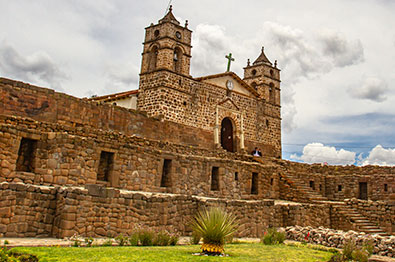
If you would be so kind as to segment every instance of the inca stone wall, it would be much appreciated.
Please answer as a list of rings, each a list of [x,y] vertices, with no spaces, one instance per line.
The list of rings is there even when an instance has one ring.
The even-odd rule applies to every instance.
[[[240,236],[259,236],[265,226],[301,225],[324,226],[339,228],[352,228],[352,224],[348,218],[336,213],[329,204],[313,202],[307,193],[297,186],[297,181],[307,185],[314,180],[316,193],[335,200],[354,197],[360,181],[368,183],[368,199],[386,201],[387,205],[379,204],[377,210],[370,206],[357,206],[358,210],[368,216],[368,209],[373,213],[368,217],[387,228],[392,221],[379,219],[392,211],[394,168],[384,167],[333,167],[295,163],[275,158],[254,158],[246,154],[232,153],[203,146],[212,134],[198,127],[187,128],[179,124],[150,118],[139,112],[82,100],[48,90],[9,80],[0,79],[0,100],[5,102],[0,105],[0,183],[0,233],[4,236],[68,236],[75,233],[87,234],[92,231],[98,236],[111,235],[128,230],[139,221],[144,225],[156,228],[172,228],[184,234],[189,232],[182,217],[189,218],[202,206],[218,204],[236,213],[241,221]],[[304,202],[296,205],[272,200],[280,199]],[[335,194],[339,183],[343,183],[344,194]],[[124,224],[124,217],[128,223]]]

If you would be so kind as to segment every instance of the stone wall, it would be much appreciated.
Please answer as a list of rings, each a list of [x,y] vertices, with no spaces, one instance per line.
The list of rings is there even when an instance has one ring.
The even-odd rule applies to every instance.
[[[287,235],[287,239],[316,244],[323,245],[329,247],[339,248],[343,248],[343,247],[347,240],[353,239],[357,245],[357,246],[361,247],[363,243],[369,241],[373,243],[373,254],[377,254],[381,256],[395,257],[395,236],[387,236],[385,237],[377,235],[368,235],[352,231],[344,232],[346,231],[333,230],[321,227],[320,228],[304,227],[294,226],[296,227],[287,227],[286,230]]]
[[[304,185],[309,186],[311,182],[314,182],[314,187],[312,190],[327,198],[335,201],[360,197],[359,193],[359,182],[367,182],[367,196],[369,200],[390,200],[395,198],[395,167],[369,166],[360,167],[358,166],[331,166],[316,164],[303,164],[280,160],[275,160],[275,162],[283,166],[285,170],[284,174],[285,178],[289,175],[301,181]],[[293,180],[289,178],[288,180]]]
[[[165,192],[190,195],[197,195],[215,197],[225,197],[235,199],[251,199],[274,198],[278,197],[278,169],[274,166],[251,162],[251,156],[237,155],[221,151],[217,152],[201,149],[127,136],[118,133],[95,130],[70,128],[55,124],[32,121],[27,119],[11,117],[0,118],[0,159],[1,163],[0,176],[0,181],[21,182],[32,184],[74,186],[89,184],[96,184],[130,190],[154,192]],[[27,172],[18,170],[17,165],[21,141],[26,138],[36,141],[36,148],[34,149],[33,170]],[[113,155],[113,159],[106,179],[99,178],[102,151]],[[212,189],[212,173],[214,168],[218,168],[218,188]],[[252,178],[253,172],[257,174],[256,186],[258,192],[252,193]],[[168,172],[164,174],[164,160],[172,162]],[[162,179],[165,174],[168,180],[167,184],[162,184]]]
[[[2,182],[0,185],[0,237],[44,237],[52,235],[52,228],[56,207],[56,189],[54,188],[43,187],[30,185]]]
[[[2,101],[0,108],[0,115],[28,117],[37,121],[52,123],[57,123],[63,126],[69,127],[89,129],[98,129],[119,132],[129,136],[135,136],[167,142],[205,148],[210,149],[214,149],[214,141],[212,132],[192,127],[186,127],[180,124],[162,121],[160,117],[156,118],[148,118],[145,113],[112,105],[77,98],[62,93],[58,93],[50,89],[38,87],[24,83],[3,78],[0,78],[0,101]]]
[[[0,194],[0,218],[2,223],[0,229],[0,237],[44,237],[53,236],[62,238],[71,236],[75,234],[86,236],[98,237],[115,236],[121,233],[127,234],[139,227],[148,227],[155,230],[166,230],[184,235],[190,234],[191,230],[189,223],[199,209],[214,206],[219,206],[236,215],[239,225],[236,237],[260,237],[266,228],[272,226],[281,227],[294,224],[315,226],[327,224],[327,217],[322,205],[299,205],[275,204],[273,200],[232,200],[177,194],[140,192],[108,188],[98,185],[87,185],[83,187],[62,187],[27,185],[28,184],[2,182]]]

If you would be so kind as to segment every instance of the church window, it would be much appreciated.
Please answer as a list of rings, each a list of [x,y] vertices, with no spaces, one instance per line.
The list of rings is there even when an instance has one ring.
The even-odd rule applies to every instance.
[[[269,85],[269,101],[274,102],[274,85],[275,84],[271,83]]]
[[[252,174],[251,187],[251,194],[258,194],[258,182],[259,184],[258,177],[258,173],[253,172]]]
[[[219,167],[212,167],[211,178],[211,190],[214,191],[218,191],[219,189]]]
[[[151,51],[149,55],[149,71],[155,70],[157,65],[158,48],[159,47],[155,46],[151,49]]]
[[[155,30],[154,34],[155,38],[159,37],[159,33],[160,34],[159,30]]]
[[[100,155],[99,167],[98,169],[97,176],[97,180],[102,181],[109,181],[110,173],[112,171],[113,167],[114,157],[114,153],[110,152],[102,151]]]
[[[257,72],[255,69],[253,70],[252,71],[252,75],[255,76]]]
[[[164,159],[163,164],[162,172],[161,183],[161,187],[170,187],[171,185],[171,181],[170,177],[171,175],[171,171],[172,161],[169,159]]]
[[[174,71],[178,73],[181,73],[182,57],[182,52],[180,48],[176,47],[174,50],[173,58],[174,64]]]
[[[34,161],[37,145],[37,140],[30,139],[26,138],[22,138],[20,144],[16,166],[16,170],[18,171],[29,172],[33,172],[34,170]]]

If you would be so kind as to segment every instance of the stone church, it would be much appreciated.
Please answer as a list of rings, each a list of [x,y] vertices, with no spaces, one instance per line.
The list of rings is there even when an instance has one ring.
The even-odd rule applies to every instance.
[[[234,73],[229,71],[197,78],[193,78],[190,74],[191,54],[191,32],[186,21],[183,27],[173,14],[171,6],[168,13],[154,25],[147,26],[144,42],[140,77],[139,90],[114,94],[93,98],[95,100],[144,111],[151,117],[159,116],[166,120],[201,129],[212,134],[212,143],[209,148],[221,147],[231,152],[250,152],[255,147],[259,147],[266,156],[281,157],[280,70],[268,60],[262,47],[260,55],[252,64],[248,63],[244,70],[244,75],[242,79]]]
[[[246,65],[243,78],[229,71],[197,78],[190,76],[191,44],[191,32],[186,24],[182,27],[170,10],[162,19],[146,28],[139,89],[90,99],[82,99],[19,81],[0,77],[0,237],[69,237],[73,235],[103,237],[131,234],[136,228],[145,227],[155,230],[166,230],[185,236],[191,234],[190,221],[202,207],[220,206],[235,214],[241,224],[235,236],[246,237],[261,237],[266,227],[306,226],[361,231],[370,234],[392,235],[395,231],[395,167],[326,166],[297,163],[281,159],[280,70],[266,58],[263,48],[255,61]],[[249,152],[256,146],[261,148],[264,157],[254,157]]]

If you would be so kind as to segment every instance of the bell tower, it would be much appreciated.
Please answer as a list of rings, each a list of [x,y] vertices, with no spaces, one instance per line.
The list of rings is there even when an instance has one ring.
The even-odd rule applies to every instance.
[[[275,61],[274,66],[266,56],[264,52],[264,47],[262,47],[261,53],[257,59],[251,65],[248,59],[247,65],[244,69],[244,81],[256,90],[261,98],[265,99],[266,102],[273,105],[280,106],[280,71],[277,67],[277,61]]]
[[[175,17],[172,12],[172,6],[170,6],[169,10],[165,16],[161,19],[160,19],[156,25],[152,24],[144,30],[146,31],[142,56],[141,74],[149,73],[164,70],[170,71],[185,76],[190,76],[191,42],[191,37],[192,31],[188,29],[188,21],[186,21],[185,25],[181,26],[179,21]]]

